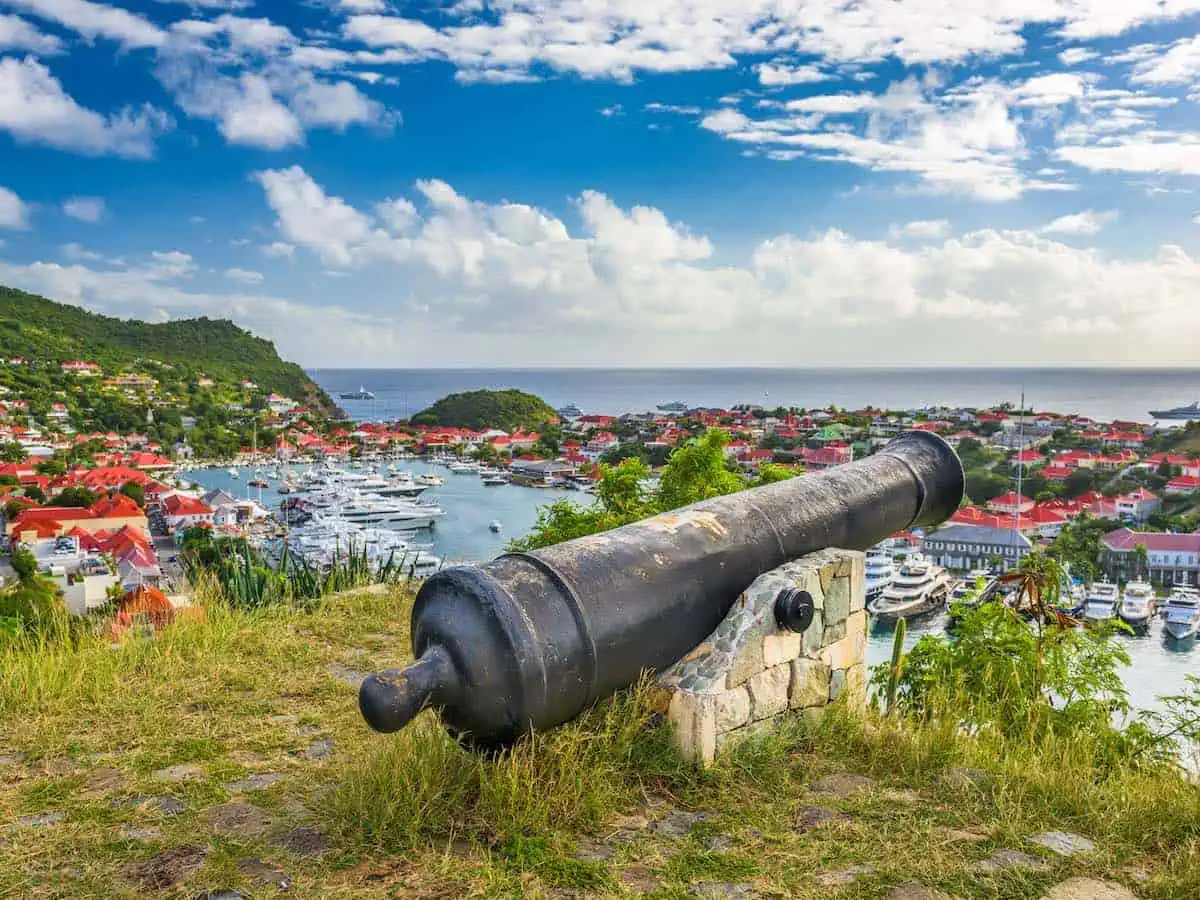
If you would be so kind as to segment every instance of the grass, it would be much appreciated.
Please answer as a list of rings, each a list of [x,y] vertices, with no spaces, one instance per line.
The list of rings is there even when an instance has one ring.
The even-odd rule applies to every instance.
[[[791,720],[769,735],[742,744],[705,772],[680,762],[645,686],[601,704],[580,719],[493,757],[477,756],[451,741],[428,713],[396,736],[373,735],[359,719],[353,689],[330,675],[330,663],[369,672],[404,662],[411,596],[394,588],[338,595],[310,611],[209,609],[204,622],[179,622],[154,640],[129,640],[116,649],[98,641],[29,643],[0,653],[0,757],[24,753],[24,760],[0,763],[0,827],[21,817],[61,811],[64,820],[46,827],[0,829],[0,897],[194,897],[208,889],[237,887],[256,899],[277,894],[238,870],[248,856],[281,865],[293,881],[288,896],[307,898],[459,897],[684,896],[699,882],[750,883],[765,897],[882,898],[909,878],[963,898],[1040,898],[1051,885],[1075,874],[1125,882],[1146,898],[1200,897],[1200,790],[1165,767],[1100,769],[1080,741],[1058,738],[1030,747],[964,735],[951,726],[865,718],[836,708],[813,730]],[[130,880],[129,866],[181,845],[208,848],[201,866],[156,891],[144,891]],[[208,811],[231,801],[252,803],[272,819],[263,834],[211,834]],[[1052,828],[1078,832],[1096,841],[1097,853],[1060,860],[1028,842],[1029,836]],[[1047,868],[982,874],[974,865],[1003,847],[1040,854]],[[824,774],[851,771],[871,776],[875,787],[843,798],[812,794],[811,784]],[[271,841],[301,825],[325,834],[329,850],[321,857],[300,856]],[[688,833],[673,837],[654,823],[682,813],[702,814]],[[848,885],[823,886],[817,874],[854,866],[871,866]],[[263,771],[284,776],[262,790],[233,791],[228,784]],[[165,795],[184,802],[177,816],[131,801]],[[826,806],[844,817],[805,828],[805,807]],[[190,765],[191,780],[164,783],[155,772]],[[303,754],[323,738],[334,742],[329,758],[306,759]],[[945,777],[963,766],[987,771],[986,780]],[[149,840],[132,829],[159,831]]]

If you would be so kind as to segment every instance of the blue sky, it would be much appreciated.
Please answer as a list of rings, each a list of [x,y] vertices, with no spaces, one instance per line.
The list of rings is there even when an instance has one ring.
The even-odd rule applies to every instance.
[[[0,281],[110,314],[158,320],[196,315],[228,317],[276,341],[285,356],[319,366],[955,364],[1196,364],[1200,302],[1200,0],[726,0],[463,0],[459,2],[206,0],[103,3],[86,0],[0,0]]]

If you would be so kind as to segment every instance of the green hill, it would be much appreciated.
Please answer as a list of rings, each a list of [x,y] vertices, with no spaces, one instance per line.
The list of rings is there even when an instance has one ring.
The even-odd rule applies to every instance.
[[[276,391],[329,414],[336,409],[330,397],[313,382],[298,365],[282,360],[271,342],[255,336],[227,320],[189,319],[155,324],[109,317],[0,285],[0,355],[56,362],[79,360],[97,362],[108,374],[133,366],[137,360],[153,360],[170,364],[183,380],[203,373],[223,382],[252,381],[265,391]]]
[[[475,429],[491,427],[512,431],[518,428],[537,429],[549,422],[558,422],[558,413],[539,397],[514,389],[502,390],[480,390],[456,393],[446,396],[413,418],[414,423]]]

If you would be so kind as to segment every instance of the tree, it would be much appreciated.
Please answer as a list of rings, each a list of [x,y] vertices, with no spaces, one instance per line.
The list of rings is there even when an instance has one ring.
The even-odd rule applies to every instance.
[[[140,507],[144,507],[145,503],[145,495],[143,486],[134,481],[128,481],[120,489],[120,493],[130,498]]]
[[[49,505],[57,507],[87,508],[97,502],[97,495],[85,487],[66,487],[51,501]]]
[[[1148,551],[1146,545],[1139,541],[1135,546],[1135,557],[1137,564],[1137,568],[1138,578],[1148,578],[1149,572]]]
[[[20,548],[13,552],[11,558],[11,564],[19,579],[24,583],[30,580],[36,575],[37,567],[36,558],[28,549]]]
[[[8,441],[0,442],[0,462],[9,463],[19,463],[24,462],[27,457],[26,451],[17,441]]]
[[[984,503],[1004,493],[1008,488],[1008,479],[985,469],[972,469],[966,473],[966,493],[974,503]]]
[[[38,503],[44,503],[46,499],[45,495],[42,489],[36,485],[31,485],[24,488],[24,496]]]
[[[774,483],[796,477],[800,472],[789,467],[773,463],[763,463],[759,466],[757,477],[752,481],[750,486],[755,487]]]
[[[1074,498],[1095,489],[1096,483],[1096,476],[1094,471],[1089,468],[1081,467],[1074,470],[1067,478],[1064,483],[1064,489],[1067,497]]]
[[[36,463],[35,470],[37,474],[49,477],[55,477],[64,475],[67,470],[65,464],[60,460],[51,458]]]
[[[675,451],[661,477],[657,500],[662,510],[671,510],[717,496],[734,492],[746,486],[740,475],[725,468],[726,459],[724,449],[729,440],[729,433],[715,429]]]

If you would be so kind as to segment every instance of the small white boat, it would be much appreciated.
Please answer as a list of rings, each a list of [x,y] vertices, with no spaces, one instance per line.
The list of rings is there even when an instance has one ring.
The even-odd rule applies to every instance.
[[[509,483],[508,477],[503,474],[497,473],[485,476],[481,480],[482,486],[501,486]]]
[[[1149,583],[1138,581],[1127,583],[1119,611],[1120,618],[1135,629],[1147,628],[1155,612],[1156,596],[1153,587]]]
[[[232,467],[227,470],[227,474],[234,479],[238,479],[240,476],[238,469]]]
[[[479,464],[462,461],[450,462],[448,468],[451,473],[457,475],[476,474],[479,470]]]
[[[417,475],[414,480],[418,484],[430,487],[443,486],[445,481],[443,476],[431,473]]]
[[[1120,599],[1118,587],[1114,584],[1104,581],[1093,584],[1084,601],[1082,612],[1083,620],[1090,622],[1102,622],[1114,619],[1117,614],[1117,609]]]
[[[502,529],[502,523],[498,520],[493,520],[489,525],[489,530],[495,533],[499,533]]]
[[[1175,641],[1183,641],[1195,637],[1200,629],[1200,592],[1189,589],[1180,589],[1171,594],[1164,606],[1164,634]]]

